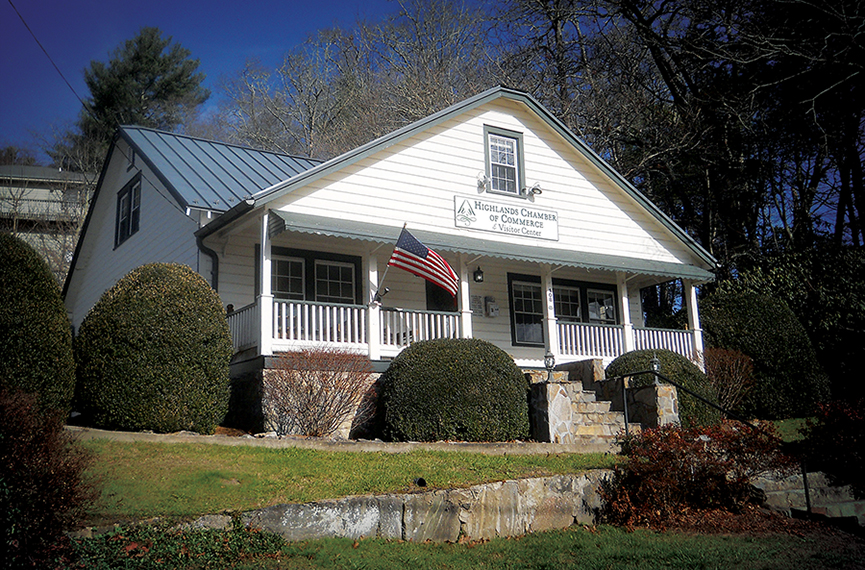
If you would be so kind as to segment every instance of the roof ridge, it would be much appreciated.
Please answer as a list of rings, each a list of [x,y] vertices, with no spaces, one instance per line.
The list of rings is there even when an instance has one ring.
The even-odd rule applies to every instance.
[[[228,147],[237,148],[253,152],[269,154],[295,159],[313,161],[320,163],[326,162],[325,160],[297,154],[291,154],[258,148],[235,143],[229,143],[209,138],[199,137],[183,133],[177,133],[155,128],[136,125],[120,125],[119,130],[131,130],[148,131],[160,135],[186,139]]]

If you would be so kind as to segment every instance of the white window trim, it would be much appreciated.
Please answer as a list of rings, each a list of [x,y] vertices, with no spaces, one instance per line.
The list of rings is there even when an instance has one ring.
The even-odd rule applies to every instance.
[[[526,199],[528,195],[524,190],[526,186],[525,181],[525,163],[523,137],[522,133],[488,125],[484,125],[485,178],[485,191],[489,193]],[[513,141],[515,149],[515,182],[516,186],[513,192],[493,189],[492,160],[490,147],[492,136]]]

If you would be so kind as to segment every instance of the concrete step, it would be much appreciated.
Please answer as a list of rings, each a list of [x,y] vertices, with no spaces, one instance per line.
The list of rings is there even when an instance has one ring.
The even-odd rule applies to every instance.
[[[841,518],[856,517],[860,526],[865,526],[865,501],[856,499],[849,486],[831,486],[825,474],[818,472],[808,473],[809,492],[812,512],[831,518]],[[802,475],[798,473],[784,477],[770,474],[756,478],[752,483],[766,494],[765,506],[788,515],[806,510],[807,506]]]

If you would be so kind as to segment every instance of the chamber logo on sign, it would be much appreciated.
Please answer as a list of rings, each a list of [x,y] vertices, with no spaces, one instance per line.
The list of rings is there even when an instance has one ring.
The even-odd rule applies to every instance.
[[[468,225],[476,221],[476,217],[475,213],[470,204],[468,200],[464,200],[462,204],[457,211],[456,216],[457,221]]]
[[[454,219],[456,227],[533,238],[558,241],[558,212],[536,207],[532,204],[521,201],[492,201],[479,198],[470,198],[463,196],[454,196]]]

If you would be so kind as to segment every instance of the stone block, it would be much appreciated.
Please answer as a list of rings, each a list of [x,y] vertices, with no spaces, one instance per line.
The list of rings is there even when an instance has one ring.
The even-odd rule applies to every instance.
[[[377,498],[370,496],[350,497],[339,500],[300,504],[285,504],[246,513],[243,519],[244,525],[269,531],[279,535],[290,542],[320,538],[339,537],[355,538],[378,536],[383,506],[395,506],[387,501],[383,503]],[[393,525],[392,516],[387,519],[388,528]]]
[[[404,502],[403,521],[403,539],[420,542],[428,540],[435,542],[452,542],[458,540],[460,529],[460,509],[457,503],[453,502],[446,491],[413,495],[407,495]]]

